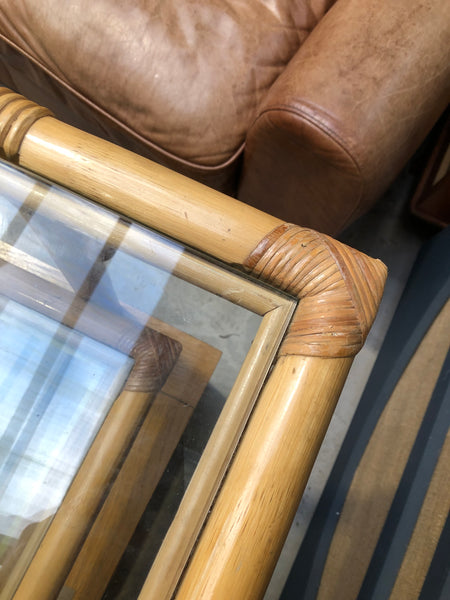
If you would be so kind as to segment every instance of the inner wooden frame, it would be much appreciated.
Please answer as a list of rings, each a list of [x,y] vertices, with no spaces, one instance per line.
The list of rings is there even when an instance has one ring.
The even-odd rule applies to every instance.
[[[200,525],[201,530],[192,556],[182,556],[190,561],[182,573],[170,543],[164,543],[138,600],[168,600],[175,592],[177,600],[245,598],[250,600],[262,598],[354,356],[362,346],[378,309],[387,272],[383,264],[314,231],[286,223],[223,195],[132,153],[59,122],[48,112],[4,88],[0,93],[0,140],[6,157],[22,166],[76,191],[130,218],[243,271],[289,294],[299,302],[274,359],[271,372],[263,387],[219,489],[214,495],[211,513]]]

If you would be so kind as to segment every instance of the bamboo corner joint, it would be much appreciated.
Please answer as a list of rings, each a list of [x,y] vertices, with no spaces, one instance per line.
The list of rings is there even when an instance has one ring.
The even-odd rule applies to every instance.
[[[387,272],[384,264],[379,260],[371,258],[325,235],[309,229],[290,224],[284,224],[267,235],[242,265],[253,275],[298,298],[300,302],[286,337],[280,349],[279,356],[294,354],[309,356],[334,357],[350,357],[356,355],[363,345],[375,317],[382,295]]]
[[[308,356],[339,357],[354,356],[362,346],[374,319],[381,298],[386,277],[386,269],[382,262],[368,257],[327,236],[299,226],[285,223],[277,227],[262,240],[242,265],[247,272],[297,297],[300,301],[295,317],[280,351],[280,355],[297,354]],[[17,162],[21,145],[31,126],[39,119],[52,115],[51,111],[32,102],[6,88],[0,86],[0,146],[3,156],[13,162]]]
[[[263,386],[218,492],[210,495],[214,499],[213,511],[200,524],[191,549],[179,560],[178,546],[162,548],[139,595],[139,600],[168,600],[175,595],[177,600],[227,600],[234,597],[255,600],[262,598],[298,505],[354,356],[363,345],[379,306],[387,273],[382,263],[315,231],[286,223],[185,178],[143,158],[49,118],[51,112],[4,88],[0,88],[0,155],[65,186],[69,170],[74,191],[172,237],[229,264],[238,265],[252,276],[268,283],[298,299],[297,308],[276,356],[271,373]],[[70,161],[75,153],[85,160]]]

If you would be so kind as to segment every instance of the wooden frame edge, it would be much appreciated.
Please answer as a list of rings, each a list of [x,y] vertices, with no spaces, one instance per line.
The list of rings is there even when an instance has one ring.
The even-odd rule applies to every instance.
[[[176,595],[177,600],[225,600],[231,597],[244,597],[249,600],[262,599],[279,555],[355,354],[360,349],[375,317],[383,290],[386,272],[383,264],[316,232],[284,223],[263,239],[242,264],[256,275],[297,296],[299,304],[287,335],[280,349],[275,366],[261,394],[239,447]],[[148,600],[152,598],[150,589],[145,585],[138,600]]]
[[[67,125],[48,115],[42,115],[37,109],[33,114],[32,107],[40,108],[9,89],[0,87],[0,152],[8,160],[62,185],[138,222],[153,228],[229,264],[240,264],[263,236],[283,222],[266,214],[113,144]],[[29,111],[37,118],[32,122]]]
[[[126,223],[121,223],[112,215],[106,215],[105,231],[119,231],[116,237],[120,238],[122,250],[140,258],[145,258],[154,265],[173,272],[177,276],[238,304],[263,316],[263,320],[222,413],[219,422],[203,455],[200,465],[183,503],[182,508],[171,529],[162,548],[162,557],[172,552],[170,562],[159,561],[162,565],[170,563],[172,571],[181,573],[223,478],[238,441],[264,380],[295,309],[295,300],[269,288],[264,288],[234,272],[221,269],[194,255],[177,252],[176,263],[171,259],[167,265],[160,247],[168,245],[170,251],[170,242],[155,240],[155,248],[142,238],[139,228],[133,229]],[[58,191],[47,188],[45,196],[39,187],[39,211],[52,220],[62,212],[62,220],[67,225],[82,229],[91,228],[94,235],[98,235],[99,214],[90,214],[88,207],[69,206],[67,210],[58,200]],[[161,585],[166,594],[169,579],[158,574],[158,589]],[[40,292],[31,283],[24,295],[29,298]],[[83,327],[88,330],[96,321],[95,316]],[[52,289],[54,285],[50,280],[46,285]],[[61,301],[65,293],[57,293]],[[59,307],[58,312],[63,313],[65,308]],[[45,299],[37,298],[45,306]],[[189,520],[184,516],[189,513]],[[172,588],[177,584],[174,580]],[[199,283],[199,269],[201,278]]]

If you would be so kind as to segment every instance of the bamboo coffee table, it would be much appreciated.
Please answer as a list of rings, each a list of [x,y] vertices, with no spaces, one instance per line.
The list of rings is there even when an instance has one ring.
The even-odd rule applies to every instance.
[[[207,296],[189,309],[200,321],[213,300],[235,306],[239,325],[241,310],[259,320],[238,373],[230,380],[230,391],[211,432],[206,433],[201,456],[139,593],[138,600],[261,598],[274,568],[353,359],[364,342],[380,303],[386,272],[383,264],[312,230],[285,223],[116,146],[57,121],[47,110],[2,87],[0,93],[0,141],[5,162],[0,165],[0,180],[7,204],[16,201],[17,207],[0,215],[2,231],[0,286],[4,332],[13,326],[11,337],[18,346],[16,330],[29,328],[33,335],[50,335],[53,346],[64,347],[69,356],[62,371],[65,378],[70,364],[98,365],[109,385],[78,387],[75,369],[68,397],[60,405],[91,408],[93,393],[101,407],[94,428],[55,509],[39,517],[12,545],[16,557],[1,569],[0,600],[101,598],[116,538],[129,540],[134,530],[135,499],[150,497],[191,417],[199,396],[222,358],[215,344],[153,314],[141,298],[170,283],[181,313],[187,310],[183,284]],[[32,361],[34,355],[25,344],[19,358]],[[94,255],[81,277],[76,269]],[[4,459],[19,467],[15,453]],[[35,250],[35,235],[45,242]],[[14,362],[7,376],[20,370]],[[49,180],[83,197],[49,184]],[[60,359],[44,353],[50,363]]]

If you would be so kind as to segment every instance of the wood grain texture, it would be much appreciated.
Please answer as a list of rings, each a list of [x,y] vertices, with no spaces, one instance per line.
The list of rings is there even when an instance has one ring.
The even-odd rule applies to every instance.
[[[181,352],[162,388],[161,392],[177,400],[182,404],[192,408],[195,408],[221,357],[221,351],[202,341],[154,317],[143,317],[142,322],[152,329],[179,342],[181,346]]]
[[[140,595],[144,600],[169,600],[172,596],[219,489],[255,402],[275,356],[277,349],[292,315],[292,307],[282,306],[267,313],[242,367],[208,442],[175,517],[152,567]]]
[[[137,424],[141,421],[151,399],[147,393],[133,393],[124,391],[115,402],[91,447],[36,553],[14,596],[14,600],[36,599],[49,600],[56,598],[82,543],[104,493],[106,487],[110,482],[136,429]]]
[[[73,288],[60,270],[17,248],[0,240],[0,264],[8,263],[17,267],[51,283],[73,292]]]
[[[3,127],[0,108],[0,148],[2,136],[6,140],[3,144],[3,153],[20,165],[75,191],[135,220],[169,235],[180,241],[230,263],[240,264],[260,239],[283,222],[275,218],[113,144],[58,121],[50,116],[41,116],[33,122],[26,132],[21,131],[19,148],[13,157],[6,139],[10,118],[5,116]],[[6,88],[0,88],[0,98],[12,93]]]
[[[32,102],[6,88],[0,87],[0,148],[2,146],[3,156],[10,160],[15,161],[20,147],[25,136],[32,124],[42,117],[52,115],[51,111]]]
[[[193,412],[192,408],[166,395],[160,393],[155,399],[145,419],[117,477],[79,553],[65,585],[74,590],[74,599],[79,600],[93,600],[100,599],[140,519]]]
[[[239,597],[256,600],[262,597],[274,568],[354,356],[361,347],[376,315],[386,276],[386,269],[383,264],[316,232],[290,224],[284,224],[274,230],[259,243],[243,264],[254,275],[297,297],[300,303],[279,352],[277,362],[263,390],[211,514],[178,590],[177,600],[210,599],[218,600]],[[144,587],[139,600],[151,598]]]
[[[219,495],[178,591],[177,600],[228,600],[232,598],[258,599],[262,597],[269,581],[308,478],[310,471],[352,360],[351,358],[331,359],[316,357],[284,356],[279,359],[271,376],[263,390]],[[138,600],[146,600],[152,596],[146,595],[144,588]]]
[[[144,327],[133,344],[129,354],[135,361],[132,371],[125,385],[125,389],[129,391],[144,392],[155,392],[161,389],[167,378],[181,351],[181,346],[179,342],[164,335],[148,327]],[[118,348],[120,351],[125,340],[121,339],[118,344]],[[128,340],[124,343],[128,346]]]
[[[178,342],[181,347],[181,352],[162,389],[157,395],[141,427],[122,467],[79,553],[63,588],[67,594],[70,589],[72,597],[81,600],[100,597],[138,522],[182,434],[221,356],[221,351],[153,317],[148,320],[146,315],[135,311],[134,316],[139,322]],[[62,600],[60,593],[57,600]]]
[[[335,357],[354,356],[361,348],[376,315],[383,291],[387,272],[382,262],[371,258],[323,234],[291,224],[285,224],[275,230],[262,241],[244,262],[244,266],[255,276],[295,296],[300,300],[296,314],[281,348],[281,354],[297,354]]]
[[[230,467],[230,460],[246,420],[248,406],[238,409],[239,418],[235,418],[236,407],[228,400],[225,413],[226,437],[216,427],[214,435],[220,439],[204,472],[198,469],[200,484],[190,495],[191,504],[176,532],[183,534],[185,522],[193,515],[197,521],[189,533],[195,539],[220,485],[220,491],[179,589],[177,598],[186,600],[243,598],[250,600],[261,598],[296,509],[354,355],[363,343],[377,310],[386,274],[384,265],[315,232],[288,224],[198,184],[149,161],[63,124],[50,117],[43,117],[32,125],[19,146],[18,163],[118,212],[169,235],[220,260],[243,267],[254,276],[299,299],[297,310],[272,371],[264,386]],[[172,563],[174,544],[150,575],[138,600],[164,599],[178,580],[181,562]],[[198,510],[192,510],[192,498],[198,499]],[[212,473],[210,465],[219,465],[219,470]],[[154,586],[155,576],[164,593]]]
[[[33,558],[35,551],[45,534],[50,524],[52,517],[48,517],[38,522],[31,523],[24,529],[16,545],[10,548],[2,558],[2,567],[0,570],[0,600],[10,600],[13,596],[15,590],[19,582],[27,568]]]
[[[178,341],[160,333],[130,317],[126,318],[88,303],[83,299],[50,281],[44,280],[30,271],[5,262],[2,267],[2,293],[14,300],[29,307],[102,343],[108,345],[133,358],[135,363],[125,386],[128,391],[151,392],[158,391],[161,387],[180,353],[181,347]]]
[[[19,210],[26,223],[38,208],[41,219],[40,230],[50,226],[55,221],[95,239],[102,239],[107,231],[113,234],[108,237],[110,252],[120,243],[119,251],[142,260],[212,293],[218,294],[230,301],[262,315],[271,309],[279,306],[282,301],[281,295],[275,290],[257,285],[238,273],[227,270],[192,253],[183,251],[182,245],[175,243],[145,229],[118,218],[117,214],[107,211],[100,211],[97,206],[91,203],[80,203],[77,199],[53,186],[36,182]],[[54,249],[49,248],[53,258],[57,265],[58,256]],[[14,238],[3,240],[11,246],[14,242]],[[35,222],[32,227],[38,228]]]

